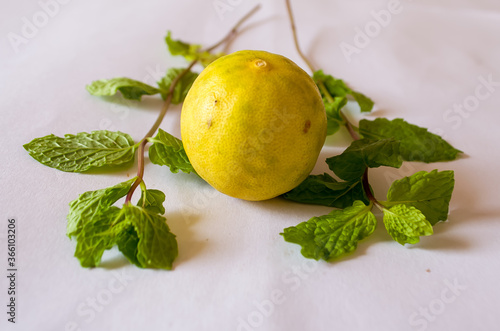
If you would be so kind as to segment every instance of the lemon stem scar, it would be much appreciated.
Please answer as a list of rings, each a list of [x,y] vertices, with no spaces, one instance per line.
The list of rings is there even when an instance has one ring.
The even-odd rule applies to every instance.
[[[254,62],[256,67],[263,67],[267,66],[267,62],[261,59],[258,59]]]

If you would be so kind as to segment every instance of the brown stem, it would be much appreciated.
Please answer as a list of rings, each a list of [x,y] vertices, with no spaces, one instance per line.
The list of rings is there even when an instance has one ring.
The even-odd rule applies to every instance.
[[[286,0],[286,3],[292,31],[293,35],[293,37],[296,49],[300,56],[309,68],[313,73],[316,71],[314,67],[307,57],[305,56],[300,47],[298,40],[295,22],[291,6],[290,0]]]
[[[125,204],[130,203],[133,193],[143,180],[144,170],[144,157],[145,147],[148,142],[148,138],[152,137],[153,135],[158,129],[162,122],[171,103],[174,91],[178,83],[191,69],[199,60],[195,59],[173,80],[167,93],[167,96],[160,112],[154,124],[141,141],[138,150],[138,164],[137,177],[126,196]],[[223,44],[228,42],[236,36],[238,28],[251,16],[260,8],[260,4],[259,4],[237,22],[236,24],[222,40],[205,50],[209,52]]]
[[[228,42],[233,38],[234,38],[237,33],[237,31],[242,24],[248,19],[257,11],[261,8],[261,4],[258,4],[250,11],[237,22],[234,26],[223,39],[222,39],[217,43],[210,47],[206,49],[205,50],[205,51],[210,52],[212,51],[223,44]]]

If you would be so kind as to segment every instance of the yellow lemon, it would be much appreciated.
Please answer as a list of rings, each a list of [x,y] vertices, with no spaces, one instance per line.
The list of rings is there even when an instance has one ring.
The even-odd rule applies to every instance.
[[[182,108],[181,121],[181,136],[188,158],[199,175],[217,190],[230,196],[253,201],[269,199],[291,190],[303,181],[313,169],[325,140],[327,127],[325,111],[319,91],[310,76],[292,61],[280,55],[259,51],[244,50],[221,57],[206,67],[195,81],[187,95]]]

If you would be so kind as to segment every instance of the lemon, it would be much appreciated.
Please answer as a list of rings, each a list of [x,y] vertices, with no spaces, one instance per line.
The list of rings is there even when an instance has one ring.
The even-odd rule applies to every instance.
[[[319,90],[309,75],[293,62],[283,56],[262,51],[245,50],[236,52],[219,58],[204,69],[195,81],[187,95],[182,108],[181,119],[181,134],[186,153],[196,172],[211,185],[221,192],[233,197],[255,201],[273,198],[294,188],[306,178],[313,168],[326,138],[326,116]]]

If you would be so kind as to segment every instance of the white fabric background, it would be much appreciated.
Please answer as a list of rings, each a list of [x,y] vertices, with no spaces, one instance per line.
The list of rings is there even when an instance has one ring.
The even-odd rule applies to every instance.
[[[499,161],[500,85],[472,111],[451,114],[453,107],[473,98],[481,76],[500,83],[500,3],[496,0],[401,0],[402,11],[348,63],[339,46],[343,41],[352,45],[356,27],[362,28],[373,19],[369,12],[388,8],[387,0],[293,1],[301,45],[314,64],[341,78],[376,101],[376,109],[370,117],[400,118],[441,133],[455,146],[467,154],[456,162],[431,164],[409,163],[399,170],[381,168],[370,172],[376,195],[382,198],[390,185],[389,179],[407,175],[420,170],[455,169],[456,186],[450,207],[449,221],[436,226],[434,235],[413,246],[403,247],[390,239],[381,222],[373,236],[362,242],[355,253],[332,264],[307,260],[300,255],[300,246],[287,243],[278,234],[286,227],[329,212],[330,208],[297,204],[278,199],[259,203],[242,201],[222,195],[191,175],[169,173],[168,169],[147,164],[145,180],[149,187],[166,192],[166,218],[178,240],[180,253],[173,271],[141,270],[127,263],[115,249],[106,253],[102,267],[90,270],[81,268],[73,255],[75,244],[64,235],[69,202],[83,192],[113,185],[136,173],[134,169],[96,175],[63,173],[39,164],[29,157],[21,146],[36,137],[103,129],[120,130],[139,140],[151,126],[162,104],[158,97],[146,97],[143,103],[106,100],[88,95],[84,86],[95,79],[125,76],[153,83],[168,67],[182,65],[185,61],[168,55],[163,39],[169,29],[175,38],[210,45],[220,39],[256,2],[220,0],[233,8],[219,16],[212,1],[69,1],[15,52],[8,38],[9,33],[22,34],[23,17],[30,21],[43,9],[37,1],[2,1],[0,16],[0,131],[1,135],[0,172],[0,265],[6,270],[6,230],[8,217],[16,217],[18,224],[18,313],[16,325],[6,322],[7,280],[2,270],[0,281],[1,330],[70,330],[76,325],[79,330],[493,330],[499,329],[500,286]],[[294,48],[283,1],[262,1],[263,6],[229,50],[260,49],[283,54],[305,68]],[[313,173],[328,171],[323,159],[341,152],[350,141],[345,131],[329,138]],[[161,127],[179,137],[179,107],[171,108]],[[361,118],[354,110],[353,119]]]

